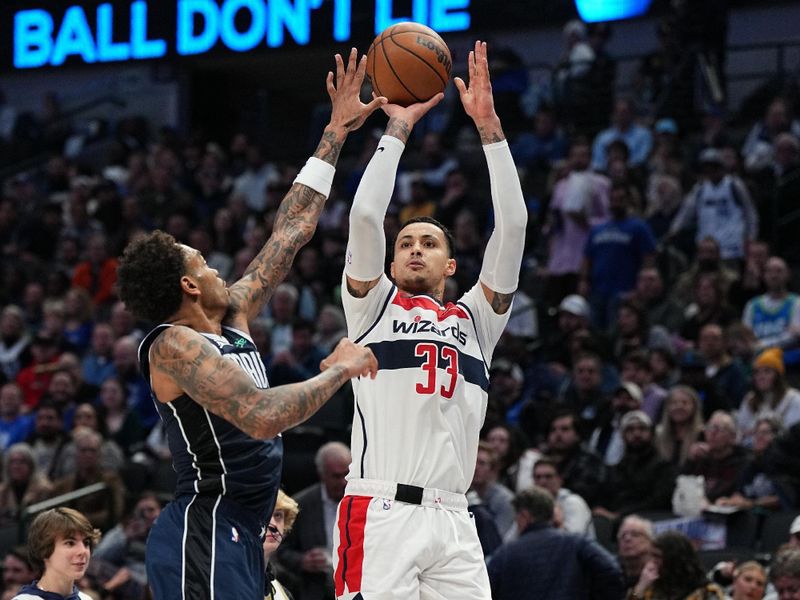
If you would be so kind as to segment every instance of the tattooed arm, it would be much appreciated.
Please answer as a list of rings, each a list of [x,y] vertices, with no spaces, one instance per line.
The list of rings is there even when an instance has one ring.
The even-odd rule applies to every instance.
[[[276,215],[272,233],[265,245],[247,268],[242,278],[230,287],[231,304],[224,322],[246,331],[248,320],[256,316],[271,296],[276,286],[283,281],[290,268],[296,254],[313,236],[321,212],[325,204],[326,196],[301,183],[295,183],[281,202]],[[359,95],[366,68],[366,58],[356,61],[357,52],[352,48],[346,68],[340,55],[336,55],[336,79],[329,71],[326,83],[332,106],[331,119],[313,156],[333,166],[337,163],[341,148],[349,132],[359,128],[370,114],[387,100],[382,97],[374,98],[368,105],[360,102]]]
[[[233,361],[223,357],[212,343],[193,330],[182,326],[175,326],[165,330],[154,342],[150,349],[151,382],[157,398],[163,402],[170,401],[184,393],[216,415],[228,421],[252,437],[259,439],[270,439],[285,430],[305,421],[349,379],[362,375],[375,375],[377,363],[371,351],[344,338],[322,364],[323,372],[307,381],[265,389],[258,389],[249,376]]]
[[[464,109],[473,120],[479,133],[489,169],[493,209],[495,218],[495,227],[487,243],[480,275],[480,280],[484,295],[496,314],[503,314],[509,311],[517,285],[524,248],[527,213],[517,171],[512,159],[499,118],[495,112],[488,66],[486,43],[477,41],[468,58],[469,78],[468,86],[460,77],[455,79]]]

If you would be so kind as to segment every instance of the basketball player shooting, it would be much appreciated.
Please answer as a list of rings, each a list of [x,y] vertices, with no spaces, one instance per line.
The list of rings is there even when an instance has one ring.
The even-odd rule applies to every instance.
[[[469,83],[455,79],[463,107],[478,129],[489,169],[495,226],[486,248],[479,282],[455,304],[442,305],[445,280],[456,272],[451,235],[435,219],[416,218],[403,225],[395,240],[390,280],[383,272],[385,249],[383,219],[391,198],[400,157],[415,123],[444,96],[440,93],[428,101],[404,107],[389,103],[382,107],[389,117],[387,127],[357,189],[352,208],[342,293],[349,335],[375,352],[379,367],[375,379],[360,378],[354,382],[355,412],[352,434],[353,459],[334,534],[334,582],[339,599],[428,599],[489,600],[490,588],[479,540],[465,498],[475,468],[479,434],[487,404],[488,366],[495,346],[507,322],[522,259],[527,213],[516,169],[494,108],[485,43],[478,41],[469,56]]]
[[[279,433],[306,420],[350,378],[373,375],[378,367],[370,350],[344,339],[321,364],[322,373],[304,382],[269,388],[263,363],[248,330],[248,321],[257,315],[287,273],[299,248],[310,240],[330,189],[338,156],[348,133],[358,127],[386,98],[364,104],[358,99],[365,71],[365,58],[358,62],[353,49],[346,68],[341,57],[336,54],[336,77],[329,72],[326,85],[332,102],[331,119],[313,156],[308,160],[279,206],[271,236],[239,281],[228,287],[197,250],[178,243],[170,236],[158,230],[128,245],[119,268],[120,295],[129,309],[140,318],[159,324],[143,340],[138,356],[166,430],[177,478],[175,498],[162,512],[149,535],[146,554],[148,580],[156,600],[254,599],[264,597],[264,563],[261,536],[273,510],[281,475],[282,443]]]

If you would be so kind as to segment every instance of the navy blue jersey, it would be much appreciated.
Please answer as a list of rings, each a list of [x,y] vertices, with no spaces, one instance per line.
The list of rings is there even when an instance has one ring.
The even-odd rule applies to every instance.
[[[266,441],[254,439],[224,419],[213,414],[185,393],[168,403],[159,402],[154,393],[153,398],[165,426],[174,468],[177,474],[176,497],[185,494],[222,495],[259,516],[264,524],[269,521],[280,482],[282,461],[282,441],[280,436]],[[269,388],[265,368],[255,345],[246,333],[223,326],[222,336],[206,333],[199,333],[216,347],[222,356],[236,362],[251,378],[259,389]],[[149,349],[153,342],[169,325],[159,325],[146,336],[139,347],[139,358],[143,376],[149,382]]]

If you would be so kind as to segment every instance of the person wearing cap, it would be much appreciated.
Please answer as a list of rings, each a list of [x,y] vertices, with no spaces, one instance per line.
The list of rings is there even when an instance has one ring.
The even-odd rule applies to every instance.
[[[761,417],[774,416],[784,428],[788,428],[800,421],[800,391],[790,386],[787,381],[781,348],[768,348],[759,354],[753,362],[753,385],[742,401],[736,416],[736,420],[740,443],[748,447],[752,445],[756,424]]]
[[[497,550],[488,565],[493,600],[583,599],[590,600],[619,600],[624,596],[623,575],[619,566],[611,555],[597,543],[583,535],[556,529],[553,524],[555,503],[550,492],[542,487],[533,486],[518,493],[514,499],[515,520],[521,536]]]
[[[577,336],[584,335],[588,336],[591,346],[597,351],[604,351],[607,345],[607,340],[591,327],[591,310],[588,302],[584,297],[577,294],[570,294],[560,301],[554,329],[549,333],[542,346],[542,352],[543,361],[547,363],[549,371],[557,377],[565,376],[574,363],[574,343]]]
[[[800,548],[800,515],[798,515],[792,522],[789,529],[789,534],[790,538],[788,544],[788,546],[796,548]]]
[[[593,511],[594,515],[615,519],[629,514],[670,509],[675,476],[673,467],[666,461],[660,457],[654,443],[653,423],[649,416],[641,410],[627,412],[621,419],[620,428],[625,447],[623,456],[617,465],[610,468],[606,487],[607,493]]]
[[[755,240],[758,234],[758,216],[750,194],[744,182],[734,174],[726,174],[721,151],[715,148],[707,148],[701,152],[699,160],[702,178],[691,190],[671,225],[668,237],[673,237],[684,230],[696,227],[696,240],[700,240],[707,236],[711,236],[719,242],[722,260],[734,262],[744,260],[746,243]]]
[[[641,409],[643,396],[641,389],[637,384],[627,381],[622,381],[617,387],[610,400],[603,408],[598,419],[598,425],[592,433],[589,442],[589,447],[603,457],[605,464],[611,466],[618,464],[624,452],[624,444],[622,439],[621,422],[625,414],[631,411]]]
[[[753,298],[746,304],[742,317],[742,322],[753,330],[758,341],[758,348],[778,347],[784,349],[797,348],[800,344],[800,296],[788,291],[788,284],[791,276],[788,265],[782,257],[772,256],[767,260],[764,270],[764,280],[767,292]]]

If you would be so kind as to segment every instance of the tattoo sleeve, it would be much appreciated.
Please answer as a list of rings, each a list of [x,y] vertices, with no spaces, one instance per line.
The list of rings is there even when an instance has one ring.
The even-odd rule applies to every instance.
[[[281,202],[276,215],[272,234],[262,249],[248,266],[242,278],[230,287],[231,303],[226,322],[239,315],[245,315],[248,320],[255,317],[272,295],[275,287],[284,280],[297,253],[312,237],[326,200],[325,196],[302,184],[294,184]],[[325,131],[313,156],[334,166],[337,161],[346,135],[343,131],[330,128]]]
[[[404,144],[408,142],[412,128],[407,121],[395,117],[391,117],[388,122],[385,130],[385,134],[395,137],[402,141]]]
[[[212,343],[194,331],[185,327],[176,326],[168,329],[158,337],[151,347],[151,368],[165,375],[194,400],[213,413],[231,423],[253,438],[270,439],[285,430],[305,421],[318,410],[349,377],[342,366],[333,366],[322,373],[304,382],[260,390],[235,362],[222,357]]]

